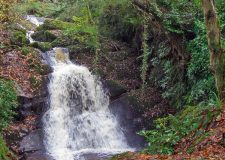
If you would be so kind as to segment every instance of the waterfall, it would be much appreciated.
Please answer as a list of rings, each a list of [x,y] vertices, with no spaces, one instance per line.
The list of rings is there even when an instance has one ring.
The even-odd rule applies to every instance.
[[[111,114],[108,107],[109,103],[109,99],[102,87],[101,83],[86,67],[78,65],[72,64],[68,58],[68,53],[67,49],[58,48],[54,48],[54,50],[46,53],[48,62],[52,65],[53,69],[49,86],[50,100],[49,109],[45,114],[43,118],[44,126],[44,137],[46,150],[57,160],[74,160],[72,159],[80,160],[79,155],[84,152],[88,153],[99,152],[118,152],[128,150],[129,146],[127,145],[126,140],[121,129],[118,124],[115,117]],[[73,158],[77,156],[77,159]]]
[[[98,154],[98,156],[88,158],[88,160],[99,159],[97,160],[102,160],[101,157],[132,150],[128,145],[122,130],[113,114],[111,114],[109,108],[109,99],[102,86],[101,82],[84,66],[73,64],[69,59],[68,49],[64,48],[56,48],[41,55],[53,69],[53,72],[50,76],[50,82],[48,86],[49,94],[49,108],[46,112],[43,117],[44,142],[46,151],[56,160],[86,160],[85,154]],[[45,18],[40,18],[30,15],[25,18],[37,26],[43,24]],[[27,36],[31,43],[35,41],[30,37],[35,31],[28,31]]]

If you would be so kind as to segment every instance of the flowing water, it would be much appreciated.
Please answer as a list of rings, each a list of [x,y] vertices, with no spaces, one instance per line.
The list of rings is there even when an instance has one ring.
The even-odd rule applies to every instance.
[[[111,155],[125,151],[132,150],[128,145],[122,130],[113,114],[110,113],[109,107],[109,99],[104,90],[100,81],[84,66],[73,64],[69,59],[69,54],[67,48],[55,48],[51,51],[48,51],[43,55],[53,69],[53,72],[50,77],[50,82],[48,87],[49,93],[49,108],[43,117],[44,138],[44,142],[46,150],[55,160],[100,160]],[[40,22],[32,17],[30,21],[33,22]]]

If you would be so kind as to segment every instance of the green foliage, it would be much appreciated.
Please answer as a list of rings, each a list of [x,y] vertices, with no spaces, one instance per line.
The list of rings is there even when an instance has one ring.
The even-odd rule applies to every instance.
[[[7,125],[11,120],[15,114],[15,112],[13,111],[17,105],[17,97],[15,89],[12,82],[6,80],[0,79],[0,130],[1,132],[3,128],[7,126]]]
[[[162,21],[165,28],[166,29],[170,32],[179,34],[183,34],[189,30],[190,28],[190,26],[193,22],[199,8],[197,8],[197,3],[194,3],[188,0],[158,0],[157,3],[159,7],[159,8],[163,8],[167,12],[163,12]]]
[[[51,49],[52,47],[51,43],[47,42],[35,42],[31,44],[32,47],[40,49],[42,52],[45,52]]]
[[[174,150],[174,145],[176,145],[182,138],[191,134],[193,138],[192,139],[196,140],[193,145],[195,145],[200,142],[211,133],[206,132],[205,129],[214,117],[218,115],[220,110],[219,105],[220,107],[219,101],[218,103],[216,99],[215,103],[210,104],[208,105],[204,104],[200,104],[197,106],[188,106],[183,110],[175,116],[171,115],[168,116],[164,118],[160,118],[156,120],[155,121],[156,129],[147,131],[141,131],[139,134],[145,137],[148,143],[148,148],[144,151],[151,154],[172,154]]]
[[[99,23],[100,33],[103,35],[128,42],[131,42],[138,30],[141,26],[143,22],[143,17],[139,15],[139,12],[132,6],[131,1],[127,0],[120,1],[118,0],[114,0],[105,5],[103,12],[100,16]]]
[[[28,40],[25,33],[21,31],[14,31],[11,36],[11,43],[15,45],[22,46],[28,44],[29,41]]]
[[[9,152],[9,150],[6,145],[2,137],[0,135],[0,159],[3,160],[9,160],[9,157],[8,159],[7,155]]]
[[[148,35],[147,32],[148,27],[145,23],[144,27],[142,47],[143,47],[143,56],[141,70],[142,87],[142,95],[143,95],[145,90],[146,82],[148,67],[149,67],[148,64],[149,54],[150,56],[151,52],[148,47],[147,42]]]
[[[39,30],[54,30],[58,29],[60,30],[64,30],[72,28],[76,26],[74,23],[65,22],[60,20],[50,19],[48,20],[46,20],[43,25],[40,26],[36,29]]]
[[[54,3],[49,3],[43,2],[36,0],[27,0],[25,1],[24,1],[15,5],[14,8],[14,9],[16,12],[18,14],[23,16],[24,15],[30,14],[38,16],[45,16],[43,17],[49,16],[53,16],[58,14],[62,8],[63,6],[58,5]]]
[[[36,54],[36,50],[35,52],[34,48],[25,46],[24,45],[21,49],[23,55],[26,56],[29,54]]]
[[[210,61],[208,46],[206,35],[205,26],[203,20],[196,20],[195,23],[195,28],[196,38],[192,40],[187,43],[187,48],[191,55],[192,56],[187,68],[188,80],[190,88],[190,90],[186,97],[187,103],[190,103],[197,102],[209,99],[214,95],[215,89],[215,85],[214,78],[212,73],[210,73],[209,66],[209,59]]]
[[[0,0],[0,21],[1,25],[4,23],[12,22],[15,17],[13,16],[12,15],[11,9],[12,5],[13,4],[17,1],[14,0]]]

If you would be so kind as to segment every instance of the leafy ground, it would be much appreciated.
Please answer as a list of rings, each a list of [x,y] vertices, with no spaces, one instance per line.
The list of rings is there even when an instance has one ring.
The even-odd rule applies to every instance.
[[[30,97],[36,94],[38,90],[39,86],[40,87],[43,76],[42,76],[44,71],[42,62],[41,61],[39,53],[33,49],[23,50],[23,48],[19,48],[17,47],[16,49],[12,48],[12,45],[9,38],[10,37],[9,33],[3,30],[0,30],[0,38],[1,42],[0,55],[0,78],[8,79],[13,81],[16,82],[17,88],[20,93],[18,94],[24,95],[28,97]]]

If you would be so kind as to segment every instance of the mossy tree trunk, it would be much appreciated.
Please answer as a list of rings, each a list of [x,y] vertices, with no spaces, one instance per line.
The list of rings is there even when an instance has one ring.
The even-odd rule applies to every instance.
[[[207,31],[208,44],[210,52],[210,67],[214,74],[215,78],[216,86],[220,100],[224,100],[224,66],[225,68],[224,61],[224,52],[221,43],[221,34],[215,6],[215,4],[214,0],[202,0],[202,6],[204,14],[206,27]]]

